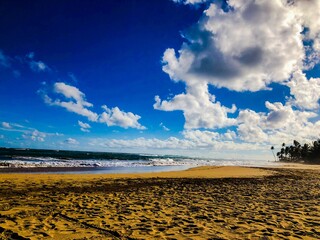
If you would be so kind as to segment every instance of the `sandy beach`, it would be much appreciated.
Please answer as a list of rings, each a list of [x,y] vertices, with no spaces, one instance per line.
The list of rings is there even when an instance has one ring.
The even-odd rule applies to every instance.
[[[320,168],[315,166],[306,168],[291,165],[289,169],[279,168],[268,169],[240,167],[202,167],[176,172],[133,174],[20,174],[4,173],[0,174],[0,239],[320,239]]]

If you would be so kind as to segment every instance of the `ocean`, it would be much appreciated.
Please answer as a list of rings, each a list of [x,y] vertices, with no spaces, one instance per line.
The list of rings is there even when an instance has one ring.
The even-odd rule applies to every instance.
[[[57,173],[60,168],[62,173],[126,173],[149,172],[176,171],[199,166],[240,166],[265,167],[279,165],[278,162],[258,160],[260,161],[240,159],[220,159],[198,158],[192,158],[183,156],[165,155],[140,154],[122,153],[98,152],[75,151],[55,150],[24,149],[0,148],[0,168],[29,169],[36,168],[40,171],[43,169],[54,168]]]

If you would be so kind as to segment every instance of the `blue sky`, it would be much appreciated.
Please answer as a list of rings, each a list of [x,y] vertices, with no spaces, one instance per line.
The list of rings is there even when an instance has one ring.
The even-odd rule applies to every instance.
[[[208,1],[204,0],[110,1],[36,1],[29,2],[8,0],[0,2],[0,84],[0,145],[6,147],[66,149],[164,154],[178,154],[219,158],[237,158],[268,159],[272,157],[269,150],[271,145],[279,146],[284,142],[288,144],[294,139],[307,143],[319,137],[319,109],[320,87],[319,70],[320,48],[320,21],[317,15],[320,9],[319,1],[255,1]]]

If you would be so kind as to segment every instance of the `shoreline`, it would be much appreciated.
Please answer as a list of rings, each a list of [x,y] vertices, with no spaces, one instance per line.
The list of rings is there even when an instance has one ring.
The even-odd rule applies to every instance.
[[[265,177],[275,175],[278,170],[305,170],[320,171],[320,165],[312,165],[300,163],[291,163],[289,164],[269,167],[233,166],[202,166],[196,167],[190,166],[184,169],[176,170],[153,171],[145,172],[147,171],[117,172],[119,171],[111,172],[99,172],[100,168],[94,167],[53,167],[19,168],[0,168],[0,181],[6,179],[52,179],[58,180],[61,179],[68,179],[74,181],[84,181],[94,179],[135,179],[158,178],[239,178],[250,178]],[[153,166],[149,167],[146,167],[152,170]]]
[[[280,163],[280,165],[275,164],[271,166],[240,166],[228,165],[224,166],[216,165],[200,166],[184,165],[180,165],[149,166],[122,167],[93,167],[89,166],[81,167],[0,167],[0,176],[3,174],[29,174],[31,175],[36,174],[47,175],[45,174],[56,175],[98,175],[105,176],[109,175],[113,176],[117,175],[125,177],[130,177],[130,175],[136,176],[137,175],[141,176],[146,174],[146,177],[153,177],[150,175],[155,175],[155,177],[159,177],[159,175],[168,176],[173,174],[182,175],[181,172],[198,170],[200,169],[203,171],[205,168],[207,170],[214,169],[216,170],[220,168],[228,169],[229,174],[231,169],[238,171],[235,169],[248,169],[260,169],[269,171],[273,169],[287,169],[316,170],[320,170],[320,165],[313,164],[297,163]],[[217,176],[223,176],[220,171]],[[210,175],[212,178],[213,176],[211,173]],[[248,171],[248,172],[250,176],[250,171]]]
[[[269,176],[273,175],[274,173],[270,168],[266,169],[261,168],[228,166],[205,166],[199,167],[189,168],[185,170],[177,171],[148,172],[124,173],[80,173],[76,173],[38,172],[20,172],[0,173],[0,181],[6,179],[31,179],[35,180],[40,179],[53,179],[57,180],[62,179],[69,179],[73,181],[84,181],[92,179],[137,179],[160,178],[229,178],[251,178]]]

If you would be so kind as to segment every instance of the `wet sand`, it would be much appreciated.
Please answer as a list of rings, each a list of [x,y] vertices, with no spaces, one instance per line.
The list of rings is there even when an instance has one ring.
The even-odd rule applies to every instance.
[[[177,172],[134,174],[80,174],[0,174],[0,239],[320,239],[320,169],[268,169],[237,167],[203,167]]]

